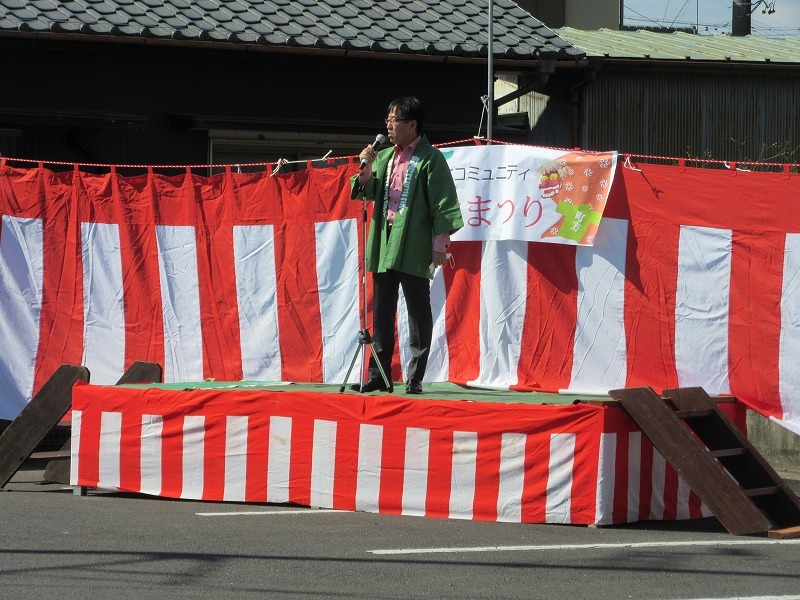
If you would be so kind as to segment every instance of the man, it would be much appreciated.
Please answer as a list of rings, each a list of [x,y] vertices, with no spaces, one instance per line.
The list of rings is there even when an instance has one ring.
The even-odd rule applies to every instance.
[[[360,153],[360,159],[367,164],[352,180],[352,197],[374,201],[372,221],[366,251],[367,269],[372,273],[374,297],[373,323],[376,354],[391,387],[391,366],[395,343],[395,320],[399,290],[402,286],[408,310],[411,356],[407,371],[406,393],[420,394],[429,356],[433,326],[430,299],[430,283],[434,269],[444,264],[451,235],[463,226],[457,195],[448,164],[440,151],[434,148],[423,134],[424,110],[419,100],[413,97],[401,97],[390,103],[386,120],[388,138],[395,146],[378,152],[370,145]],[[369,364],[369,378],[363,386],[353,385],[350,389],[366,392],[388,389],[373,355]]]

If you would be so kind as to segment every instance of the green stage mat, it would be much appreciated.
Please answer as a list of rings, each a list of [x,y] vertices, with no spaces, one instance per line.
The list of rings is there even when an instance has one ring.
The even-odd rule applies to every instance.
[[[424,383],[424,390],[422,394],[408,397],[415,399],[538,404],[569,405],[576,401],[587,402],[611,401],[608,396],[565,393],[533,392],[523,392],[463,386],[446,382]],[[130,384],[118,386],[137,388],[149,387],[172,390],[224,389],[249,390],[268,390],[274,392],[311,392],[338,395],[341,385],[313,383],[269,382],[244,380],[237,382],[205,381],[199,382],[182,382],[163,384]],[[395,384],[394,396],[406,396],[404,383]],[[348,383],[343,394],[359,395],[350,389]],[[387,393],[377,391],[365,395],[378,396]]]

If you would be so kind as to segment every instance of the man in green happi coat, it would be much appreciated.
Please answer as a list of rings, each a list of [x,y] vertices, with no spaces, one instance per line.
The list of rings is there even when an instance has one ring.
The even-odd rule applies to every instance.
[[[413,97],[402,97],[390,102],[386,123],[389,140],[395,145],[379,152],[371,145],[359,153],[364,167],[352,180],[352,195],[354,199],[364,196],[375,203],[366,251],[367,270],[372,273],[374,297],[373,318],[375,349],[384,372],[389,378],[395,343],[395,319],[399,290],[402,286],[408,310],[408,322],[411,359],[407,370],[406,393],[420,394],[429,355],[433,328],[430,298],[430,283],[434,270],[446,262],[450,236],[464,226],[455,187],[446,158],[423,136],[424,110],[419,100]],[[361,385],[352,385],[352,389],[364,392],[388,389],[392,385],[387,386],[373,355],[369,364],[369,379]]]

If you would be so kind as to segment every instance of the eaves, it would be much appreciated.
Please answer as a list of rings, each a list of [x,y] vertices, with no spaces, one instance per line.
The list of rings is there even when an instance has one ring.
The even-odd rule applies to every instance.
[[[314,48],[286,45],[267,45],[246,43],[155,38],[146,36],[136,37],[125,37],[106,35],[90,35],[28,31],[24,32],[17,31],[9,33],[0,30],[0,39],[11,40],[18,40],[22,39],[47,42],[92,43],[125,46],[148,46],[182,48],[197,50],[220,50],[257,53],[301,55],[306,56],[320,56],[391,61],[486,65],[487,59],[484,52],[479,56],[460,56],[455,53],[390,52],[385,50],[380,52],[348,48],[344,49]],[[493,63],[496,68],[513,71],[526,71],[537,68],[543,60],[555,61],[557,68],[582,68],[587,66],[583,56],[563,57],[542,53],[538,57],[532,58],[493,56]]]

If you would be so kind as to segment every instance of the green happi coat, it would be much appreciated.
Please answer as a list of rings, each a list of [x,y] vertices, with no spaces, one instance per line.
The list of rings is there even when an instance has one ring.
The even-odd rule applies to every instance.
[[[413,152],[403,186],[404,193],[389,236],[385,217],[388,204],[387,183],[391,166],[395,155],[393,147],[379,152],[372,166],[372,175],[364,187],[365,198],[375,202],[367,246],[367,269],[371,272],[384,272],[391,269],[421,277],[432,278],[429,268],[432,258],[433,237],[443,233],[454,233],[464,225],[455,188],[448,164],[441,152],[430,144],[423,135]],[[358,179],[357,174],[351,179],[353,199],[360,199]]]

